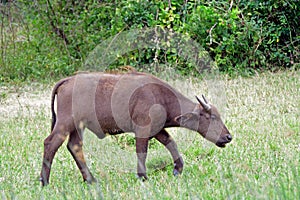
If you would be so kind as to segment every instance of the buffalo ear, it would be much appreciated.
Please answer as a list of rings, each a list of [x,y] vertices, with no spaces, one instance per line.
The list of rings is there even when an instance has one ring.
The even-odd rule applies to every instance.
[[[180,115],[176,117],[175,118],[174,120],[181,125],[185,126],[185,125],[189,124],[187,123],[195,120],[198,119],[198,113],[192,112],[188,112],[190,113],[187,113]]]

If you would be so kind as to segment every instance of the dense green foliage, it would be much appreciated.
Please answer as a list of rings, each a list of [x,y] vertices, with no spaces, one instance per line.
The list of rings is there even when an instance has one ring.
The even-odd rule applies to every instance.
[[[115,1],[110,0],[100,1],[91,0],[85,1],[70,1],[44,0],[34,1],[16,0],[0,4],[0,16],[1,20],[0,29],[0,81],[41,79],[48,77],[69,75],[80,69],[87,56],[98,44],[111,37],[117,37],[121,33],[129,30],[158,27],[168,30],[192,39],[204,48],[216,63],[221,71],[232,73],[250,73],[254,70],[262,69],[299,68],[300,28],[300,6],[297,0],[239,1],[217,1],[213,0],[205,1],[201,0],[187,1],[172,0],[168,1],[125,0]],[[122,65],[131,65],[137,68],[142,68],[146,65],[155,66],[168,64],[183,74],[192,73],[195,67],[184,58],[178,54],[178,49],[170,48],[165,49],[149,48],[133,50],[117,57],[110,67]]]

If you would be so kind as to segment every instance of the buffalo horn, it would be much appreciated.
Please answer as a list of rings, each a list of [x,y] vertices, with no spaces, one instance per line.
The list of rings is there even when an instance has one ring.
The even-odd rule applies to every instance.
[[[206,104],[208,104],[208,102],[203,94],[202,93],[202,98],[203,98]]]
[[[204,96],[202,94],[203,99],[204,100],[200,99],[197,95],[196,98],[203,108],[207,111],[208,111],[212,108],[211,107],[208,103]]]

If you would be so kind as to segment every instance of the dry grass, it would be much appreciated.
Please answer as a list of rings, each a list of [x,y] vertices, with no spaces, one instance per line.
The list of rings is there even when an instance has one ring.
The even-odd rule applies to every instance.
[[[154,145],[147,161],[150,180],[144,183],[137,181],[135,177],[135,159],[134,148],[121,149],[112,136],[99,141],[93,134],[85,133],[85,153],[91,170],[100,183],[90,186],[82,183],[80,173],[70,155],[64,146],[60,148],[54,162],[49,187],[42,190],[38,181],[43,147],[43,139],[49,134],[50,124],[49,108],[50,104],[50,87],[40,86],[28,86],[15,93],[13,88],[1,88],[2,97],[0,103],[1,120],[0,125],[0,192],[4,199],[99,199],[131,199],[135,198],[144,199],[226,199],[299,199],[300,195],[300,155],[300,72],[267,73],[248,78],[241,78],[231,79],[224,77],[215,84],[211,81],[199,82],[195,80],[171,81],[176,87],[192,99],[195,93],[205,93],[211,101],[221,106],[222,113],[226,115],[226,123],[234,138],[233,142],[224,149],[220,149],[206,142],[195,133],[182,129],[170,129],[171,133],[177,142],[185,160],[185,168],[182,176],[175,178],[171,175],[172,167],[171,158],[163,147]]]
[[[42,110],[46,112],[50,113],[49,104],[50,106],[51,86],[43,84],[35,83],[31,84],[33,85],[28,85],[20,87],[8,86],[0,86],[0,120],[3,120],[13,118],[19,115],[27,115],[31,116],[33,114]]]

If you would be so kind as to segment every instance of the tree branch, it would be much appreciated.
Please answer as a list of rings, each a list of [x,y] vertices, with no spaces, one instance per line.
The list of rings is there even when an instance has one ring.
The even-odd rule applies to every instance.
[[[209,31],[210,43],[208,44],[212,45],[213,40],[212,35],[212,31],[215,27],[217,24],[216,22],[210,29]]]
[[[67,45],[69,44],[69,41],[63,29],[62,29],[57,26],[58,22],[57,20],[56,13],[55,13],[51,3],[49,0],[47,0],[47,4],[49,9],[50,9],[50,11],[54,17],[54,19],[51,18],[51,15],[48,11],[47,16],[50,22],[50,26],[51,25],[54,32],[61,38],[62,38],[66,46]]]

